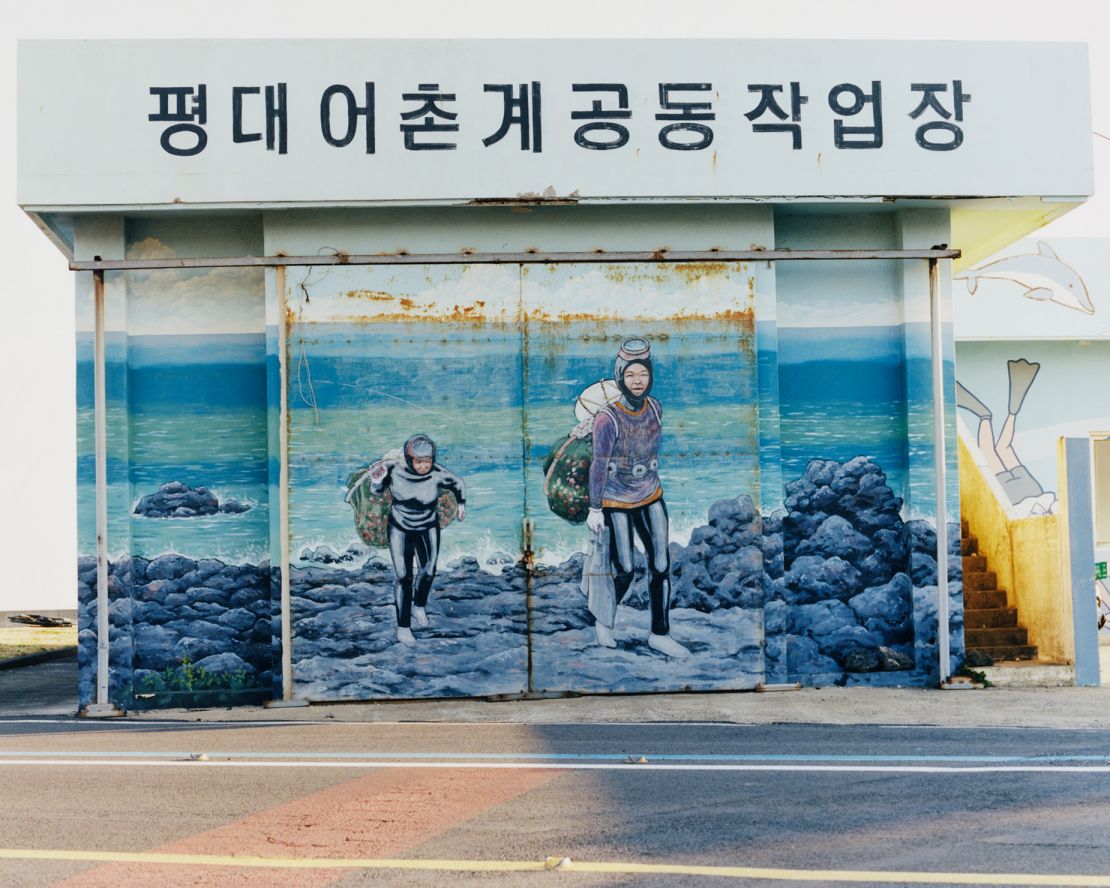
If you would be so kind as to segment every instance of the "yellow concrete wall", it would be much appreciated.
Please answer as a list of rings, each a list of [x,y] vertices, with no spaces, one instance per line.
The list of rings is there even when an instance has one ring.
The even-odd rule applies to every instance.
[[[1074,660],[1074,640],[1070,609],[1070,594],[1064,584],[1060,568],[1060,518],[1054,514],[1013,520],[1009,524],[1014,575],[1013,594],[1010,599],[1011,606],[1018,607],[1019,623],[1029,630],[1030,643],[1038,645],[1038,659],[1071,664]]]
[[[995,571],[1000,589],[1006,590],[1009,606],[1018,608],[1018,622],[1029,630],[1030,643],[1037,645],[1039,659],[1059,663],[1072,663],[1074,658],[1074,640],[1070,609],[1070,594],[1061,575],[1060,519],[1056,514],[1016,519],[1009,516],[962,438],[959,442],[960,500],[962,517],[968,521],[971,532],[978,538],[979,552],[988,558],[988,569]]]

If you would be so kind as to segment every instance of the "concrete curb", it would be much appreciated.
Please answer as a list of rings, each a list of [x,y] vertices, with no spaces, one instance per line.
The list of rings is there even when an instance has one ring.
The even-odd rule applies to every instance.
[[[70,646],[51,650],[0,660],[0,670],[4,670],[17,668],[57,659],[62,659],[77,656],[78,646]]]

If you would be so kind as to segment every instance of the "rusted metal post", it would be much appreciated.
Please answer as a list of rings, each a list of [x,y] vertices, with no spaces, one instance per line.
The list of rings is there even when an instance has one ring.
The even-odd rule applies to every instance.
[[[277,509],[278,548],[275,567],[280,573],[280,595],[281,693],[280,698],[268,701],[265,705],[270,708],[308,706],[307,701],[293,699],[293,674],[290,565],[291,555],[289,481],[289,465],[288,358],[288,324],[286,288],[286,265],[276,265],[274,277],[276,310],[279,389],[278,422],[278,458],[279,470],[277,502],[270,507]]]
[[[81,714],[90,717],[114,716],[123,714],[109,699],[110,641],[108,535],[108,487],[106,465],[106,413],[107,409],[106,386],[105,311],[104,270],[93,270],[94,308],[94,414],[96,545],[97,571],[97,678],[96,703],[85,706]]]
[[[928,263],[931,347],[935,482],[937,601],[939,678],[941,685],[948,681],[950,673],[949,601],[948,594],[948,546],[945,413],[943,351],[943,333],[938,283],[939,279],[938,258],[929,258]]]
[[[288,326],[286,290],[286,266],[278,266],[275,273],[278,308],[278,347],[280,384],[279,425],[279,515],[281,590],[282,694],[282,701],[291,701],[293,696],[293,674],[291,611],[291,579],[289,575],[291,557],[290,536],[289,475],[288,457],[289,453],[288,372],[287,340]]]

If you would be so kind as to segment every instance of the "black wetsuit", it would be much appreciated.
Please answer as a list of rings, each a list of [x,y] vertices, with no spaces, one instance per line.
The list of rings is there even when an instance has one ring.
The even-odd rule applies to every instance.
[[[410,628],[412,606],[425,608],[434,581],[439,551],[440,531],[438,516],[438,498],[445,491],[450,491],[460,505],[465,505],[465,488],[462,480],[437,464],[425,475],[416,474],[403,463],[388,463],[385,477],[379,482],[370,482],[375,494],[390,489],[393,503],[388,518],[388,544],[397,581],[396,590],[397,623],[400,628]],[[414,560],[417,570],[414,576]]]

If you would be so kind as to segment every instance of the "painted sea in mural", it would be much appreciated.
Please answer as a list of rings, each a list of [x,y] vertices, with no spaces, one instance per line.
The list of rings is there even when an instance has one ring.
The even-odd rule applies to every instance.
[[[487,343],[459,343],[437,355],[447,373],[465,372],[483,381],[462,403],[442,403],[440,370],[430,374],[412,355],[366,356],[338,330],[315,340],[313,359],[292,359],[292,426],[331,443],[332,461],[318,459],[298,465],[293,477],[296,500],[311,514],[316,533],[301,548],[326,546],[340,553],[357,540],[349,509],[342,503],[347,473],[401,444],[412,422],[368,426],[366,410],[382,378],[401,379],[382,397],[406,399],[428,414],[425,426],[442,426],[442,457],[466,468],[475,519],[453,529],[442,550],[448,560],[470,554],[484,561],[520,537],[520,504],[499,495],[506,474],[523,473],[525,453],[522,437],[476,459],[493,410],[520,417],[524,401]],[[129,374],[130,465],[119,446],[108,457],[109,481],[130,484],[134,500],[175,479],[257,507],[243,514],[185,519],[138,519],[112,512],[109,538],[122,541],[134,532],[138,551],[257,562],[268,557],[266,416],[262,337],[231,337],[214,362],[212,337],[180,337],[174,353],[158,349],[164,364],[132,364]],[[854,384],[832,387],[820,384],[834,373],[842,380],[845,368],[824,361],[780,363],[782,378],[781,441],[763,443],[764,449],[781,445],[784,477],[799,477],[812,457],[845,460],[863,454],[881,464],[894,491],[907,490],[907,422],[929,430],[932,416],[923,411],[907,418],[905,402],[889,376],[896,363],[875,348],[849,363]],[[664,351],[660,358],[659,396],[682,420],[666,424],[664,452],[716,452],[721,428],[740,427],[743,403],[752,404],[751,381],[713,382],[713,367],[702,365],[705,387],[688,386],[669,369]],[[575,357],[529,406],[528,501],[542,504],[542,461],[575,423],[573,404],[582,384],[605,369],[604,345],[595,359]],[[79,363],[78,482],[90,495],[80,497],[80,550],[95,551],[91,360]],[[541,560],[558,563],[582,547],[581,534],[543,509],[529,511],[540,525]],[[674,495],[670,504],[674,540],[685,543],[711,503],[704,494],[687,500]],[[756,454],[735,450],[719,454],[736,493],[757,490]],[[669,490],[699,491],[709,467],[673,460],[665,464],[664,479]],[[366,382],[360,389],[337,381],[336,366],[356,353]],[[851,343],[868,336],[878,345],[888,341],[886,329],[852,331]],[[928,502],[932,491],[925,479],[904,498],[911,503]],[[109,426],[124,425],[111,413],[125,410],[119,403],[110,406]],[[121,365],[109,363],[109,374],[124,375]],[[773,503],[774,492],[764,491],[765,503]]]
[[[263,561],[269,558],[266,413],[265,338],[263,334],[129,337],[117,334],[109,339],[107,380],[110,397],[107,423],[109,432],[107,468],[112,495],[131,507],[109,512],[109,551],[113,558],[129,551],[149,557],[171,552],[234,563]],[[77,394],[78,406],[77,464],[79,552],[95,553],[95,473],[91,336],[78,340]],[[148,518],[133,514],[134,504],[166,483],[175,482],[210,489],[221,502],[231,499],[249,506],[247,511],[186,518]]]

